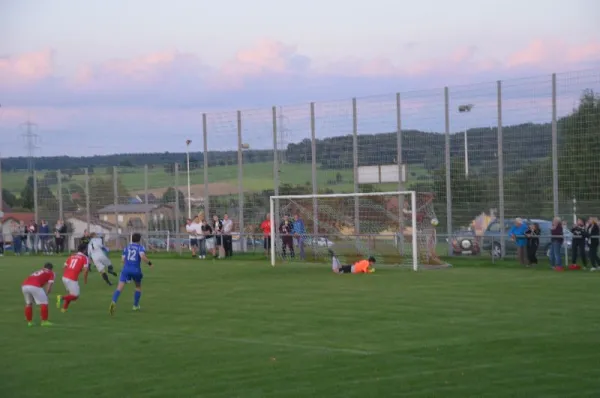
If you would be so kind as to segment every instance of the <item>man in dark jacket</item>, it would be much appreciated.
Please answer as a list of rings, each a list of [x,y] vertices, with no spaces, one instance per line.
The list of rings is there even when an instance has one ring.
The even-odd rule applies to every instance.
[[[552,224],[551,231],[551,235],[550,258],[551,266],[557,271],[563,271],[562,262],[561,251],[564,239],[563,234],[563,229],[561,220],[559,217],[555,217]]]

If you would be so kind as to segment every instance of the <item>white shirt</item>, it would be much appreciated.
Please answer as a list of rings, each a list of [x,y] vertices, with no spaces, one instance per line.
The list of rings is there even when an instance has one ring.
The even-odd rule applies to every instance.
[[[205,239],[205,236],[202,230],[203,223],[194,223],[191,225],[195,225],[195,231],[198,236],[196,238],[200,240]]]
[[[198,239],[198,236],[195,235],[200,232],[197,231],[200,231],[200,224],[193,222],[190,224],[186,225],[186,230],[190,235],[189,234],[190,239]]]
[[[96,237],[91,239],[88,245],[88,253],[90,256],[93,255],[104,254],[102,250],[104,246],[101,238]]]
[[[233,223],[231,219],[227,219],[222,221],[223,227],[223,232],[226,236],[227,235],[231,234],[233,226]]]

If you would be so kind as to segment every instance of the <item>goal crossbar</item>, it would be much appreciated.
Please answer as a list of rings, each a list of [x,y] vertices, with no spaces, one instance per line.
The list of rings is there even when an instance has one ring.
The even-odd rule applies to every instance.
[[[418,271],[418,253],[417,230],[417,206],[416,191],[389,191],[387,192],[357,193],[323,194],[289,195],[278,195],[270,196],[270,229],[271,245],[270,250],[272,267],[276,265],[276,251],[275,244],[276,228],[275,207],[275,200],[286,199],[290,200],[297,199],[309,199],[332,198],[356,198],[367,197],[390,196],[406,196],[410,195],[411,209],[414,209],[411,213],[412,239],[412,256],[413,270]]]

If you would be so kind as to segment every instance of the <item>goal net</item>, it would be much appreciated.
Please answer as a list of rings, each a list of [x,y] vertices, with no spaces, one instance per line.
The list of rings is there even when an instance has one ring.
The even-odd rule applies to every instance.
[[[422,216],[424,210],[417,199],[420,195],[412,191],[384,192],[343,194],[301,195],[270,196],[271,239],[271,263],[274,267],[278,262],[293,261],[321,262],[330,261],[332,251],[344,263],[350,264],[360,259],[371,256],[375,257],[377,266],[385,265],[408,266],[416,270],[426,257],[430,257],[424,252],[431,251],[431,241],[419,238],[419,221],[431,223],[435,215]],[[410,209],[419,209],[415,213]]]

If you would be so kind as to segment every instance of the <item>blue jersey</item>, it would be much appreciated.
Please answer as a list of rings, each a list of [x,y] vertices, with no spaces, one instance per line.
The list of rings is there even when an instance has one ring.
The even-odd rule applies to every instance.
[[[125,247],[122,254],[124,259],[124,269],[141,272],[141,255],[145,254],[145,250],[144,246],[138,243],[132,243]]]

